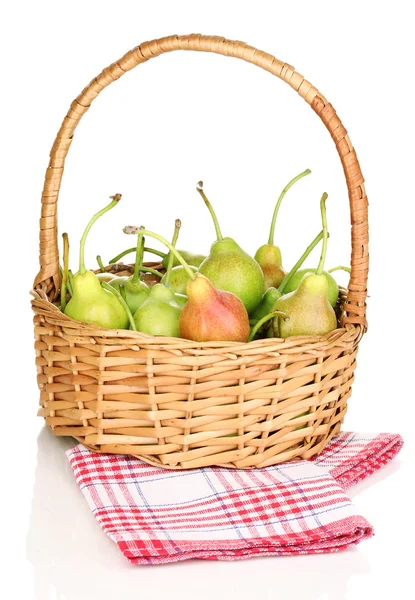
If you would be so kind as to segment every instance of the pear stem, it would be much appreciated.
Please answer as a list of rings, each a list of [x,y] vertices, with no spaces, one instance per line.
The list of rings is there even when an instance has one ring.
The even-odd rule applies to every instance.
[[[205,193],[203,190],[203,182],[199,181],[197,184],[196,189],[201,196],[205,203],[212,217],[214,223],[217,239],[219,241],[223,240],[223,236],[219,224],[216,214]]]
[[[147,265],[140,265],[139,269],[140,273],[145,272],[143,273],[147,273],[147,272],[155,275],[160,278],[164,277],[163,276],[163,274],[159,271],[146,266]]]
[[[101,272],[104,273],[106,272],[106,270],[103,264],[102,259],[100,255],[97,255],[96,258],[97,262]]]
[[[143,259],[144,243],[144,239],[142,233],[139,233],[137,241],[136,252],[136,256],[133,277],[132,275],[131,283],[136,284],[139,282],[140,274],[140,267],[142,264]],[[140,226],[140,230],[144,230],[144,226]]]
[[[127,300],[125,288],[125,284],[123,283],[122,283],[119,288],[119,290],[118,290],[122,297],[125,302],[127,303]]]
[[[340,265],[338,266],[337,266],[328,270],[329,274],[330,273],[341,270],[348,272],[350,275],[351,271],[351,268],[346,266]]]
[[[144,247],[144,252],[148,252],[152,254],[156,255],[162,258],[163,260],[167,255],[167,254],[157,249],[152,248],[148,247]]]
[[[278,317],[278,316],[286,320],[289,318],[287,314],[287,313],[280,311],[274,311],[270,313],[269,313],[259,320],[254,326],[251,330],[250,334],[248,338],[248,342],[252,341],[258,331],[262,326],[265,323],[273,318]]]
[[[322,221],[323,229],[323,241],[321,254],[319,263],[317,268],[316,275],[322,275],[326,256],[327,251],[328,237],[326,207],[325,205],[328,194],[323,192],[320,202],[321,217]]]
[[[314,239],[311,243],[306,249],[299,259],[288,273],[284,277],[278,289],[282,295],[287,286],[292,278],[298,270],[302,265],[311,252],[318,244],[323,238],[323,229]]]
[[[69,275],[69,270],[68,272],[67,289],[68,291],[70,296],[72,297],[73,293],[72,294],[72,289],[70,284]],[[59,268],[59,273],[60,271],[61,280],[63,280],[63,269],[60,265]]]
[[[74,277],[72,272],[69,268],[68,273],[68,288],[72,298],[73,295],[74,285]]]
[[[142,233],[144,235],[156,239],[166,246],[174,255],[186,271],[190,279],[194,280],[196,277],[194,272],[190,268],[186,261],[182,257],[178,251],[173,247],[171,243],[161,236],[153,232],[147,230],[143,230]],[[127,234],[136,234],[139,232],[139,228],[135,226],[127,226],[122,230]]]
[[[86,239],[89,232],[91,228],[98,218],[110,210],[118,203],[121,198],[121,194],[116,194],[110,198],[112,199],[111,203],[96,213],[91,219],[87,225],[82,236],[80,243],[79,268],[79,274],[83,274],[86,272],[84,256],[84,251]]]
[[[164,284],[166,287],[170,287],[170,281],[172,268],[173,266],[174,256],[171,252],[169,256]],[[178,219],[176,219],[174,232],[171,244],[175,248],[176,244],[179,234],[181,225],[181,221]]]
[[[270,232],[268,243],[270,245],[274,245],[274,237],[276,222],[279,210],[283,199],[290,188],[299,180],[305,176],[311,173],[311,169],[307,169],[295,177],[288,183],[282,191],[277,201],[274,211],[271,223]]]
[[[66,308],[66,298],[68,277],[69,259],[69,241],[67,232],[62,234],[63,240],[63,272],[61,290],[61,311],[64,312]]]
[[[109,265],[117,262],[122,258],[127,255],[131,253],[136,252],[136,246],[133,247],[128,249],[120,253],[109,261]],[[144,252],[148,252],[158,256],[162,258],[163,259],[168,255],[166,254],[161,251],[147,247],[144,247]]]
[[[67,291],[69,294],[72,299],[73,294],[73,290],[69,276],[69,270],[68,272],[67,287]],[[59,267],[61,278],[62,280],[63,278],[63,268],[61,267]]]
[[[101,286],[106,290],[116,296],[118,300],[125,310],[127,314],[130,324],[132,330],[137,331],[135,323],[131,312],[125,300],[117,289],[109,285],[105,282],[101,282]]]

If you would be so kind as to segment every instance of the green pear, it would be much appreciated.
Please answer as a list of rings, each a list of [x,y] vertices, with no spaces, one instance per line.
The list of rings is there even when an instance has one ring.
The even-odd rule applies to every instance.
[[[181,309],[176,300],[173,290],[160,283],[153,285],[147,298],[134,314],[134,320],[137,331],[156,336],[179,337],[179,321]]]
[[[255,309],[261,300],[264,290],[264,275],[257,261],[248,254],[231,238],[222,236],[218,221],[215,213],[203,190],[203,183],[199,181],[197,188],[211,214],[215,227],[217,239],[212,245],[209,254],[199,267],[199,272],[209,279],[215,288],[233,293],[241,299],[248,313]]]
[[[307,273],[296,290],[281,297],[275,304],[275,308],[280,311],[286,313],[288,318],[285,320],[278,318],[278,336],[284,338],[302,335],[324,335],[337,328],[337,319],[334,311],[328,299],[328,284],[326,278],[322,275]]]
[[[137,330],[156,336],[179,337],[179,320],[183,305],[187,302],[181,302],[181,297],[177,295],[171,286],[171,282],[173,258],[173,253],[170,253],[170,257],[167,266],[167,270],[163,278],[164,282],[157,283],[151,289],[147,299],[142,304],[134,314],[134,321]],[[170,246],[175,250],[175,245],[177,241],[181,225],[181,221],[178,218],[175,223],[174,235]],[[189,277],[194,273],[187,267]]]
[[[128,328],[129,320],[127,313],[116,297],[102,288],[99,280],[95,274],[91,271],[86,270],[84,258],[84,249],[87,236],[92,226],[98,218],[116,205],[122,196],[118,194],[113,197],[111,203],[103,209],[99,211],[92,217],[85,230],[81,239],[80,246],[79,271],[73,276],[72,290],[73,294],[64,311],[66,315],[76,320],[97,325],[109,329],[124,329]]]
[[[92,271],[87,270],[83,273],[77,273],[74,275],[73,290],[73,295],[66,307],[65,314],[73,319],[87,323],[94,324],[107,329],[128,329],[129,323],[127,313],[116,297],[102,288],[98,279]]]
[[[332,275],[326,271],[323,271],[323,274],[327,281],[328,285],[328,296],[330,304],[334,307],[336,305],[339,293],[339,289],[338,285],[336,281]],[[310,273],[316,273],[316,269],[310,268],[312,269],[301,269],[291,278],[286,287],[285,290],[288,293],[296,290],[298,287],[305,274]]]
[[[213,243],[209,255],[199,268],[199,272],[209,279],[216,289],[231,292],[240,298],[244,304],[247,311],[252,311],[260,303],[264,290],[264,277],[261,269],[257,262],[249,255],[231,238],[224,238]]]

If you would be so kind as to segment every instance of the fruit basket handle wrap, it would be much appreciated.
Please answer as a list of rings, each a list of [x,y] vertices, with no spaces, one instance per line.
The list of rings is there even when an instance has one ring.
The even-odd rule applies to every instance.
[[[72,103],[58,132],[50,153],[50,159],[45,176],[40,223],[40,270],[34,282],[34,287],[42,286],[50,298],[56,298],[60,288],[60,278],[57,223],[57,201],[66,157],[70,147],[75,129],[92,102],[104,88],[138,65],[162,54],[176,50],[187,50],[209,52],[242,59],[260,67],[285,81],[309,104],[322,120],[333,138],[342,163],[347,184],[350,204],[351,224],[351,272],[342,324],[360,325],[364,331],[367,325],[366,316],[366,303],[368,267],[368,206],[363,177],[356,154],[347,132],[332,106],[319,91],[289,64],[281,62],[271,55],[239,41],[228,40],[222,37],[192,34],[170,36],[142,43],[105,69],[89,83]]]

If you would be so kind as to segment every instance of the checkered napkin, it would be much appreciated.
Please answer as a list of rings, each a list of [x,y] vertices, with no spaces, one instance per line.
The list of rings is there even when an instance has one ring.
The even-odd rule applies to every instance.
[[[212,468],[178,471],[159,469],[132,457],[92,453],[80,444],[66,452],[77,482],[102,530],[115,542],[129,562],[140,564],[159,564],[186,560],[191,558],[225,560],[271,555],[287,555],[339,551],[373,535],[372,526],[359,513],[345,492],[347,488],[368,476],[389,462],[399,451],[403,442],[398,434],[362,434],[345,432],[331,442],[315,460],[286,463],[261,469],[243,470]]]

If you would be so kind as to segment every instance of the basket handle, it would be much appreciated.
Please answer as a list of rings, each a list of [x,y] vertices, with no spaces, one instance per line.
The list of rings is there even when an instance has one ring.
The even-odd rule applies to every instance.
[[[42,208],[40,222],[40,270],[34,282],[34,287],[42,286],[50,298],[56,298],[60,288],[59,256],[57,234],[57,203],[66,155],[70,147],[75,129],[92,102],[104,88],[141,63],[167,52],[178,50],[206,51],[242,59],[268,71],[286,82],[304,98],[319,116],[329,131],[334,141],[342,163],[347,184],[350,204],[351,222],[351,272],[343,320],[343,324],[349,323],[361,326],[363,332],[367,328],[366,305],[368,266],[368,222],[367,199],[364,186],[364,181],[355,151],[345,129],[335,111],[322,94],[288,64],[281,62],[271,55],[239,41],[232,41],[221,37],[193,34],[180,36],[174,35],[144,43],[128,52],[120,59],[105,69],[89,83],[73,102],[59,130],[51,151],[42,194]]]

